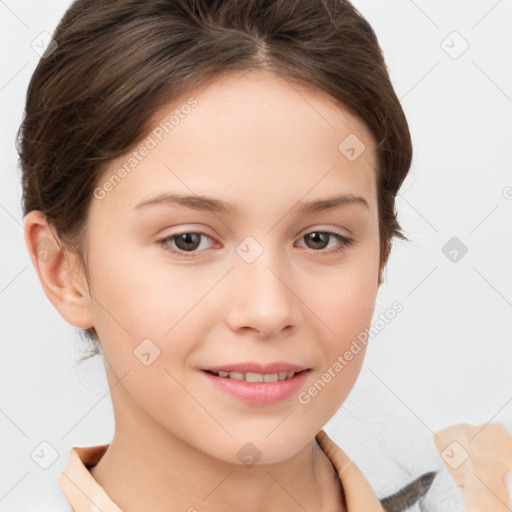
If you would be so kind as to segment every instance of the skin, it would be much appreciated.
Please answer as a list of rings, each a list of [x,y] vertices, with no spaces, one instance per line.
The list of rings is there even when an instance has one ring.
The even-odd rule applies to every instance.
[[[45,293],[66,321],[80,328],[96,328],[112,397],[116,426],[108,451],[90,473],[123,510],[261,511],[344,510],[344,494],[336,472],[314,438],[342,404],[358,377],[365,353],[364,347],[307,405],[299,402],[296,394],[272,406],[248,404],[213,387],[200,368],[244,361],[284,361],[312,368],[300,391],[310,388],[371,322],[380,280],[375,142],[365,124],[322,92],[294,84],[264,71],[226,75],[207,86],[198,87],[169,104],[154,118],[155,126],[193,96],[199,103],[104,199],[92,199],[87,232],[90,290],[73,254],[59,248],[47,262],[36,256],[43,239],[51,239],[55,232],[39,211],[30,212],[25,218],[26,242]],[[166,205],[135,209],[136,204],[163,191],[210,196],[234,204],[241,212],[234,216]],[[339,192],[364,197],[369,205],[352,204],[301,216],[293,210],[297,202],[326,198]],[[349,134],[355,134],[367,147],[357,159],[351,162],[337,147]],[[264,250],[250,265],[236,253],[236,247],[250,235]],[[148,367],[133,354],[137,346],[148,337],[161,353]],[[167,249],[156,242],[174,234],[206,232],[187,253],[176,239],[167,241]],[[258,448],[262,459],[249,469],[236,454],[249,441]],[[343,244],[333,236],[309,242],[305,235],[329,230],[355,240],[339,253],[331,252]],[[98,183],[104,184],[125,161],[126,157],[113,161]]]

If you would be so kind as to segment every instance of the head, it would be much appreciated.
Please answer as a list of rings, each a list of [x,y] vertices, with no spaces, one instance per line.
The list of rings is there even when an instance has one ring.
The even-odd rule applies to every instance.
[[[104,358],[110,383],[122,378],[113,400],[126,401],[159,428],[212,455],[236,462],[240,441],[250,438],[261,450],[265,462],[284,460],[310,440],[343,403],[359,374],[365,351],[364,345],[313,399],[299,401],[296,395],[271,405],[252,405],[212,388],[204,370],[230,363],[287,361],[308,369],[302,392],[319,380],[371,322],[376,296],[394,237],[405,239],[396,218],[395,197],[411,165],[412,147],[406,119],[391,84],[375,33],[348,1],[153,0],[143,2],[78,0],[69,8],[53,35],[59,46],[41,60],[30,82],[19,142],[27,245],[45,293],[66,321],[80,329]],[[162,198],[173,194],[191,196],[180,203]],[[344,195],[343,204],[333,207],[327,200]],[[286,414],[290,417],[269,436]]]

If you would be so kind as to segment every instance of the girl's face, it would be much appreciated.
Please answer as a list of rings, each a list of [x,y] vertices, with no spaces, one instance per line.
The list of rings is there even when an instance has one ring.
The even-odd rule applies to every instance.
[[[88,257],[91,286],[88,308],[91,324],[98,333],[112,393],[117,429],[143,436],[151,429],[224,461],[240,464],[249,459],[266,464],[289,459],[307,444],[336,412],[357,380],[366,348],[357,338],[371,323],[378,286],[379,244],[375,153],[371,134],[357,118],[336,106],[326,94],[297,86],[266,72],[227,75],[189,93],[159,112],[152,131],[133,151],[112,163],[96,187],[88,224]],[[207,374],[206,368],[235,370],[242,364],[278,365],[257,373],[276,373],[287,364],[306,371],[291,380],[256,384]],[[341,202],[337,199],[347,195],[358,200]]]

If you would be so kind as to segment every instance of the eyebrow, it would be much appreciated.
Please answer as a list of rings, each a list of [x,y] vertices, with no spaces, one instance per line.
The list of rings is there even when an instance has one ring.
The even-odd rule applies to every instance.
[[[233,205],[220,200],[202,195],[187,195],[163,193],[154,197],[150,197],[136,205],[133,210],[145,208],[158,205],[165,205],[172,206],[177,205],[201,211],[208,211],[228,215],[234,215],[239,213],[239,210]],[[350,194],[343,194],[335,196],[307,202],[298,201],[292,210],[302,214],[309,214],[317,212],[331,210],[335,208],[356,204],[361,205],[369,210],[369,204],[363,197]]]

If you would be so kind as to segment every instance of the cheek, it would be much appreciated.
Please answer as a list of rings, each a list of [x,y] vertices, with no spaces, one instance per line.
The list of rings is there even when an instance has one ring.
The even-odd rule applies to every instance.
[[[325,279],[323,287],[316,287],[311,299],[315,316],[321,319],[322,333],[321,347],[324,354],[323,367],[319,371],[328,373],[322,379],[330,389],[326,394],[336,395],[336,404],[341,403],[352,387],[358,377],[365,355],[369,329],[374,312],[376,296],[378,291],[377,276],[377,259],[370,254],[366,261],[363,256],[355,262],[339,268],[335,277],[331,274],[330,279]]]
[[[330,348],[340,350],[370,324],[374,311],[376,298],[378,290],[378,255],[371,253],[364,254],[359,253],[336,269],[331,268],[316,286],[309,288],[314,291],[311,295],[311,306],[316,316],[323,320],[326,334],[325,338]]]
[[[155,378],[160,379],[167,368],[174,374],[179,374],[188,353],[193,352],[203,337],[197,330],[213,324],[210,318],[215,306],[207,299],[208,292],[219,278],[210,272],[201,277],[184,265],[173,265],[163,260],[163,257],[153,258],[137,256],[135,251],[121,251],[117,254],[110,250],[96,250],[95,257],[90,266],[91,280],[94,284],[93,294],[95,301],[93,307],[95,327],[103,345],[103,349],[118,377],[131,370],[131,378],[140,371],[144,359],[151,360],[151,371],[140,375],[141,380]],[[166,373],[168,380],[172,380]]]
[[[90,266],[91,279],[94,284],[93,296],[96,301],[94,305],[96,329],[118,331],[134,338],[133,340],[153,337],[160,338],[175,325],[186,312],[187,299],[189,287],[180,280],[180,268],[165,271],[166,267],[161,264],[157,272],[151,259],[139,257],[137,252],[128,250],[116,252],[103,249],[103,251],[97,250],[95,259]]]
[[[333,286],[330,295],[330,299],[324,306],[331,325],[332,330],[336,333],[332,339],[339,337],[343,339],[343,344],[354,338],[370,324],[374,311],[377,288],[376,284],[372,281],[361,279],[346,279],[340,283],[337,287]]]
[[[352,283],[345,279],[337,286],[331,286],[328,293],[318,297],[316,311],[322,320],[321,339],[318,343],[318,349],[322,351],[321,364],[298,397],[298,402],[312,415],[320,419],[325,423],[332,417],[343,403],[357,380],[365,357],[368,331],[374,311],[375,287],[371,282],[356,280]]]

